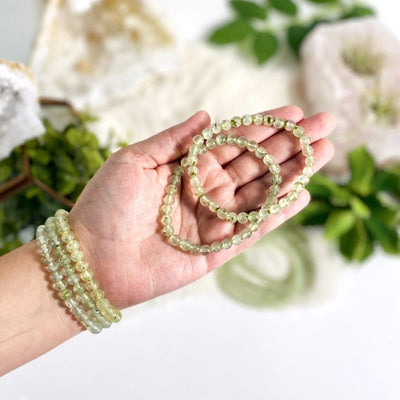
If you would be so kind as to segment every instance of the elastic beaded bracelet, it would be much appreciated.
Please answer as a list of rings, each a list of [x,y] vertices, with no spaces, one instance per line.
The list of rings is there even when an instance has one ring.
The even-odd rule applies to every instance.
[[[163,226],[162,233],[167,237],[170,244],[174,246],[179,246],[181,250],[202,254],[228,249],[233,245],[238,245],[244,240],[250,238],[252,234],[269,215],[275,215],[280,213],[282,209],[289,207],[290,203],[297,200],[299,194],[304,188],[313,173],[315,162],[311,145],[311,138],[305,134],[303,127],[298,125],[293,121],[267,115],[255,114],[257,115],[245,115],[241,117],[234,117],[230,120],[223,120],[221,124],[212,123],[210,127],[203,130],[201,134],[194,136],[192,145],[189,150],[188,156],[183,158],[180,166],[176,167],[169,181],[163,201],[161,222]],[[206,195],[200,180],[197,175],[199,171],[197,167],[198,155],[203,154],[210,149],[223,144],[235,144],[254,152],[258,158],[263,158],[263,162],[268,165],[273,176],[272,185],[269,196],[259,212],[253,211],[249,213],[232,213],[224,210],[218,216],[218,212],[221,208],[217,202],[213,201]],[[215,242],[210,245],[194,243],[187,239],[183,239],[174,233],[171,216],[175,195],[185,169],[191,179],[191,183],[202,205],[217,213],[218,217],[233,223],[239,222],[244,223],[250,221],[249,227],[244,229],[241,233],[230,238],[226,238],[219,242]],[[221,130],[229,130],[243,125],[247,126],[252,124],[259,125],[273,126],[277,129],[284,129],[293,133],[299,140],[305,160],[305,166],[302,174],[298,176],[292,188],[287,195],[277,199],[282,179],[279,174],[280,168],[274,161],[273,157],[254,141],[249,141],[244,137],[220,134]]]
[[[68,214],[65,210],[58,210],[55,216],[47,219],[46,224],[38,227],[36,233],[39,250],[50,274],[50,279],[54,282],[53,287],[57,292],[60,298],[75,317],[86,329],[93,333],[100,333],[102,329],[110,327],[112,322],[118,322],[121,318],[121,313],[111,305],[99,288],[98,284],[93,278],[93,274],[89,269],[74,235],[70,228],[67,218]]]

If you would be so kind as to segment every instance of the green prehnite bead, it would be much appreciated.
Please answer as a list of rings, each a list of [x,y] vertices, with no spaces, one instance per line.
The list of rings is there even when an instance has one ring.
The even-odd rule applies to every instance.
[[[204,139],[208,140],[212,138],[213,134],[211,130],[212,129],[207,128],[202,131],[202,135]]]
[[[243,136],[240,136],[237,140],[237,145],[242,148],[248,147],[247,146],[247,142],[248,144],[247,138]]]
[[[310,145],[311,143],[311,138],[307,135],[302,135],[299,139],[300,144],[303,146]]]
[[[312,156],[307,156],[305,160],[306,166],[307,166],[311,167],[315,165],[316,161],[314,157]]]
[[[86,289],[84,285],[80,283],[73,285],[73,291],[76,293],[80,294],[85,293]]]
[[[169,205],[173,204],[174,200],[174,197],[171,195],[165,195],[163,199],[163,201],[165,204],[169,204]]]
[[[304,167],[302,172],[303,172],[304,175],[311,177],[313,174],[313,168],[311,167]]]
[[[174,168],[174,175],[178,176],[182,176],[184,173],[184,167],[180,165]]]
[[[286,120],[284,126],[285,130],[290,131],[292,131],[296,125],[296,123],[292,120]]]
[[[212,201],[210,202],[208,208],[209,206],[210,211],[215,212],[217,212],[218,211],[220,207],[218,203]]]
[[[232,125],[231,126],[231,121],[226,119],[221,122],[221,126],[224,131],[227,131],[231,129]]]
[[[172,207],[170,205],[166,204],[164,204],[161,208],[161,210],[164,215],[166,214],[168,214],[166,215],[171,214],[172,210]]]
[[[249,239],[252,235],[252,233],[250,229],[246,228],[240,233],[241,238],[244,239]]]
[[[185,251],[189,251],[191,246],[191,242],[188,240],[181,240],[179,244],[179,245],[181,249],[181,250]]]
[[[200,253],[205,254],[209,254],[211,252],[211,248],[210,245],[204,244],[206,245],[201,245],[200,248]]]
[[[242,124],[242,118],[238,116],[233,116],[235,117],[232,117],[231,121],[231,125],[234,127],[240,127]]]
[[[78,262],[75,265],[76,270],[80,272],[86,271],[89,267],[88,263],[86,261],[82,260]]]
[[[255,155],[256,157],[261,159],[264,158],[267,153],[265,149],[261,147],[257,147],[257,149],[255,151]]]
[[[226,219],[228,213],[227,209],[223,208],[219,208],[217,212],[217,217],[221,219]]]
[[[266,154],[263,158],[263,160],[264,164],[268,165],[272,165],[274,162],[275,161],[273,156],[269,154]]]
[[[247,147],[249,151],[254,152],[256,151],[258,147],[258,143],[256,141],[252,140],[248,142]]]
[[[237,221],[242,224],[244,224],[248,222],[248,214],[244,212],[240,212],[237,217]]]
[[[293,130],[293,132],[292,130],[294,136],[296,137],[300,137],[300,136],[304,135],[304,128],[301,126],[297,125]]]
[[[175,235],[171,235],[169,239],[169,243],[174,246],[178,246],[180,242],[180,240],[179,236]]]
[[[59,291],[59,296],[62,300],[66,300],[71,298],[72,297],[72,293],[71,290],[67,289],[65,289],[60,292]]]
[[[199,177],[195,176],[190,179],[190,184],[195,187],[201,185],[201,182]]]
[[[226,220],[231,223],[236,223],[237,221],[237,214],[234,212],[229,212],[226,217]]]
[[[170,237],[174,232],[174,227],[173,229],[172,225],[165,225],[162,230],[162,232],[165,236]]]
[[[280,166],[276,163],[274,163],[269,166],[270,173],[271,172],[273,174],[278,174],[281,170]]]
[[[176,175],[172,175],[169,179],[169,181],[170,183],[175,185],[179,183],[180,181],[180,177]]]
[[[195,156],[192,155],[187,158],[187,165],[189,166],[193,166],[197,164],[198,160],[199,159]]]
[[[200,197],[204,195],[205,194],[205,190],[202,186],[198,186],[196,187],[195,188],[195,192],[196,196]]]
[[[276,129],[280,129],[284,127],[285,123],[285,121],[281,118],[277,117],[274,122],[273,125]]]
[[[224,145],[226,143],[227,139],[227,137],[223,134],[219,134],[216,138],[216,143],[219,145]]]
[[[188,168],[188,174],[191,176],[195,176],[199,173],[199,169],[196,166],[192,166]]]
[[[233,244],[231,239],[223,239],[221,242],[221,247],[224,249],[228,249],[232,247],[232,243]]]
[[[204,195],[200,197],[200,203],[204,206],[208,207],[211,201],[211,200],[208,196]]]
[[[193,137],[193,143],[197,145],[200,145],[204,143],[204,137],[201,135],[197,135]]]
[[[302,147],[302,151],[303,155],[308,156],[309,156],[313,155],[314,151],[312,147],[309,145]]]
[[[254,222],[258,221],[259,217],[259,216],[258,212],[254,211],[251,211],[249,214],[248,219],[250,222]]]
[[[272,204],[269,208],[269,213],[272,215],[276,215],[280,213],[281,209],[279,205],[277,204]]]
[[[216,147],[217,145],[217,143],[215,139],[213,138],[207,140],[206,145],[208,149],[212,149]]]
[[[211,131],[215,134],[216,134],[220,133],[222,128],[221,129],[221,125],[222,124],[218,123],[215,122],[211,124]]]
[[[215,252],[219,252],[221,249],[222,248],[220,243],[218,242],[213,242],[210,247],[211,247],[211,251],[217,253]]]
[[[298,193],[294,191],[290,191],[287,196],[288,199],[292,202],[292,201],[296,201],[298,198]]]
[[[170,225],[172,221],[171,217],[168,215],[163,215],[161,219],[162,226],[163,225]]]
[[[175,194],[177,192],[177,188],[176,185],[175,185],[169,184],[171,185],[167,185],[166,189],[166,193],[169,194]]]
[[[227,144],[230,145],[235,145],[237,142],[238,137],[237,136],[233,134],[229,134],[227,137]]]
[[[285,209],[289,207],[290,203],[289,199],[285,197],[280,199],[278,205],[279,203],[280,208]]]
[[[53,284],[53,288],[57,290],[58,291],[62,291],[66,289],[67,289],[67,285],[63,282],[65,281],[59,281]]]
[[[259,114],[255,114],[254,116],[253,114],[253,121],[255,125],[261,125],[263,122],[263,115]]]
[[[84,281],[89,281],[93,280],[94,276],[92,272],[88,270],[83,272],[80,275],[81,279]]]
[[[95,280],[91,280],[93,281],[89,281],[85,282],[85,285],[86,289],[92,292],[92,291],[94,292],[100,290],[98,284]]]
[[[239,236],[241,235],[237,235],[237,234],[232,237],[232,242],[234,245],[238,245],[242,243],[243,239]]]
[[[273,116],[269,115],[265,115],[263,119],[263,122],[265,126],[272,126],[274,122],[274,120],[275,120]]]
[[[91,290],[90,296],[94,302],[95,302],[97,307],[98,307],[97,303],[98,301],[103,299],[104,297],[104,293],[101,289],[97,289],[92,291]]]
[[[252,124],[253,120],[252,116],[247,114],[245,114],[244,116],[243,114],[242,121],[243,125],[247,126]]]

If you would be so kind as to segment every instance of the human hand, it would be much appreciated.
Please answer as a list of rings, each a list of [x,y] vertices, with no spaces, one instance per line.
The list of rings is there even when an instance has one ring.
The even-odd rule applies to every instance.
[[[309,200],[309,194],[303,190],[298,199],[278,215],[269,217],[251,237],[238,246],[205,256],[184,252],[168,243],[166,237],[161,233],[160,208],[168,180],[181,157],[186,154],[195,134],[199,134],[210,122],[206,112],[199,112],[186,121],[146,140],[126,147],[113,154],[100,169],[86,187],[70,213],[70,223],[80,242],[87,259],[107,297],[115,307],[122,308],[145,301],[188,284],[201,277],[244,250],[262,236],[272,230],[304,208]],[[207,193],[225,207],[233,211],[249,211],[258,207],[264,202],[271,177],[263,163],[247,150],[231,146],[221,146],[199,158],[198,168]],[[183,178],[179,199],[172,215],[175,232],[183,237],[199,243],[210,243],[232,235],[243,228],[219,219],[205,207],[198,203],[185,174]],[[280,165],[283,179],[280,195],[285,196],[304,167],[304,157],[301,153],[298,140],[286,131],[280,132],[272,127],[250,125],[246,127],[237,128],[234,133],[257,141],[272,154]],[[326,113],[317,114],[303,120],[303,112],[293,105],[262,113],[298,121],[312,139],[316,163],[314,170],[321,168],[333,156],[333,145],[324,138],[333,130],[335,123],[333,116]]]

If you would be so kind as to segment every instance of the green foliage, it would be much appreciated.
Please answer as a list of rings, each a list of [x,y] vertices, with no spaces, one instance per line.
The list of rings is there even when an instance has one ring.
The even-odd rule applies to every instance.
[[[211,43],[220,45],[233,44],[238,44],[240,48],[253,55],[259,64],[264,63],[277,53],[283,41],[287,41],[290,49],[298,56],[301,44],[310,31],[317,25],[321,23],[335,21],[343,19],[361,17],[374,14],[374,10],[367,6],[360,4],[348,6],[348,2],[337,0],[284,0],[245,1],[241,0],[231,0],[229,4],[233,12],[232,20],[214,29],[208,39]],[[306,20],[299,17],[299,8],[306,3],[312,3],[316,13]],[[278,13],[282,22],[280,26],[274,26],[269,22],[275,17]]]
[[[96,136],[88,130],[87,123],[94,118],[82,114],[79,121],[69,125],[59,132],[46,119],[44,123],[46,130],[41,137],[30,140],[25,143],[30,165],[30,174],[72,201],[76,200],[89,180],[110,154],[107,148],[100,147]],[[57,201],[38,187],[33,185],[0,203],[0,254],[4,254],[21,245],[20,232],[22,230],[33,232],[34,227],[44,222],[47,217],[55,212],[59,208],[65,208],[65,206]],[[0,186],[22,172],[21,146],[13,150],[9,157],[0,161]]]
[[[400,222],[400,166],[381,169],[377,168],[372,157],[364,147],[359,147],[349,153],[349,162],[351,175],[347,183],[338,184],[321,174],[315,174],[307,187],[312,196],[311,204],[295,217],[298,223],[305,225],[324,225],[326,238],[338,242],[341,253],[348,259],[355,261],[362,261],[372,254],[375,245],[379,245],[389,254],[400,254],[400,241],[398,233]]]

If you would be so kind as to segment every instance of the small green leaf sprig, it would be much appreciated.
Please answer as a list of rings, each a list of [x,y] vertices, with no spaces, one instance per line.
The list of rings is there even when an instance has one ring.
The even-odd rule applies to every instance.
[[[340,251],[348,260],[362,262],[372,254],[375,245],[380,245],[384,251],[390,254],[400,254],[400,246],[399,232],[400,224],[400,166],[394,166],[386,168],[377,168],[372,157],[365,147],[358,147],[348,154],[351,176],[347,183],[339,184],[320,173],[315,174],[307,187],[312,197],[311,203],[299,214],[294,219],[302,225],[324,225],[325,237],[338,243]]]
[[[70,124],[61,130],[56,129],[47,119],[43,121],[46,129],[45,133],[39,137],[25,142],[25,148],[29,161],[29,172],[31,176],[54,190],[61,196],[75,202],[89,180],[108,157],[111,152],[105,147],[101,147],[96,136],[89,130],[87,125],[93,118],[82,113],[78,115],[78,121]],[[67,207],[34,184],[0,202],[0,256],[22,245],[21,230],[28,231],[33,238],[34,228],[43,222],[49,215],[53,215],[57,209]],[[22,146],[14,149],[9,157],[0,161],[0,186],[22,173],[22,154],[23,150]]]
[[[298,57],[301,43],[310,31],[319,23],[366,16],[374,14],[374,10],[367,6],[359,4],[359,2],[342,0],[300,0],[296,2],[292,0],[265,0],[261,2],[238,0],[230,0],[229,4],[234,14],[232,20],[216,28],[208,38],[210,42],[217,45],[236,44],[247,49],[252,54],[259,64],[263,64],[277,52],[282,42],[286,40],[290,48]],[[317,10],[315,14],[306,20],[302,20],[299,16],[299,3],[312,3]],[[279,14],[283,23],[279,26],[272,25],[271,20],[274,14]]]

